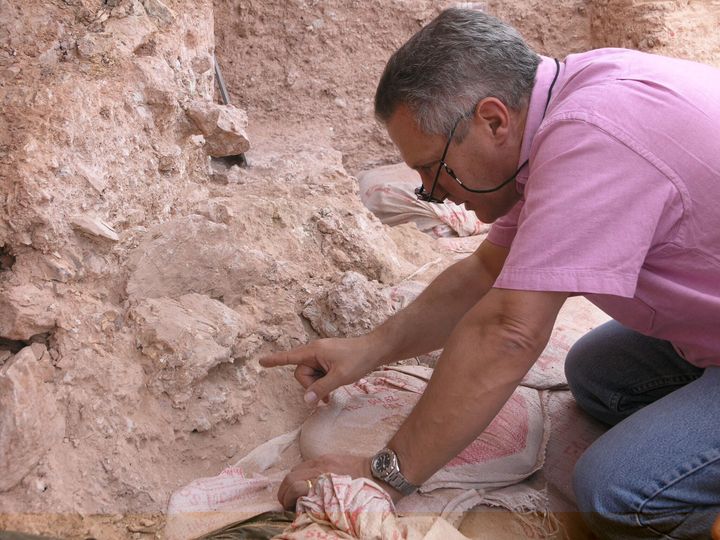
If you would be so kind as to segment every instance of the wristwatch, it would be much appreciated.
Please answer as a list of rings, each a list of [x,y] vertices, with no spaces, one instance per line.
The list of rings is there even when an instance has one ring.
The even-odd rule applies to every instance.
[[[400,466],[398,458],[394,451],[388,448],[384,448],[371,459],[371,472],[374,477],[386,483],[405,496],[412,494],[419,489],[419,486],[414,485],[407,481],[400,471]]]

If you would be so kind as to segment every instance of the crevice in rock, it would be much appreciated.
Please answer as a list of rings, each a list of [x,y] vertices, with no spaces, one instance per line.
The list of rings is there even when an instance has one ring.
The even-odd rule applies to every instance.
[[[12,269],[17,259],[8,246],[2,245],[0,248],[0,272],[9,270],[13,270]]]
[[[0,350],[5,350],[9,351],[13,354],[15,354],[24,348],[30,345],[30,341],[20,340],[13,340],[1,337],[0,338]]]
[[[38,342],[48,347],[51,336],[50,332],[49,333],[37,334],[26,340],[14,340],[0,336],[0,350],[7,350],[14,354],[15,354],[24,348]]]
[[[219,157],[211,157],[211,164],[219,166],[223,166],[228,169],[235,165],[242,167],[248,167],[249,165],[246,158],[244,154],[240,154],[236,155],[227,156]]]

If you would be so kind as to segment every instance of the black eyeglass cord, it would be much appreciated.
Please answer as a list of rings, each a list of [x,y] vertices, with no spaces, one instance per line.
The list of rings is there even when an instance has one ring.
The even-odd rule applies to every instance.
[[[529,164],[529,157],[520,165],[513,175],[494,188],[487,190],[475,190],[463,185],[462,186],[468,191],[476,193],[489,193],[501,189],[509,183],[515,180],[517,176],[523,168]],[[556,66],[556,71],[553,79],[548,91],[547,97],[542,116],[541,121],[544,119],[551,99],[553,90],[559,75],[560,67],[559,61],[555,58],[553,58]]]

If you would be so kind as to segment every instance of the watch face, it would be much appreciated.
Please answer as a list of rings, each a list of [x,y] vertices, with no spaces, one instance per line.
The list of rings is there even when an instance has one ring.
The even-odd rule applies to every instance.
[[[375,455],[372,461],[371,466],[374,474],[381,476],[385,476],[391,473],[395,467],[394,462],[394,456],[392,452],[387,450],[384,450]]]

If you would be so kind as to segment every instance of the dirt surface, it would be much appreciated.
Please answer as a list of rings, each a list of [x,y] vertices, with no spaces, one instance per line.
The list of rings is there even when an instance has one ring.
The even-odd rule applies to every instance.
[[[319,336],[361,332],[391,308],[383,304],[383,291],[432,261],[442,260],[421,278],[428,279],[454,257],[409,225],[390,231],[360,205],[353,173],[398,158],[371,111],[376,80],[391,52],[450,3],[399,0],[262,2],[246,0],[0,0],[0,258],[0,528],[50,534],[65,538],[147,538],[160,535],[169,494],[195,477],[214,474],[261,442],[295,427],[308,413],[289,371],[262,372],[256,361],[263,353],[296,345]],[[719,2],[599,0],[552,1],[474,3],[516,25],[539,52],[558,57],[595,46],[631,46],[720,64],[719,9]],[[243,148],[249,138],[248,170],[208,160],[224,148]],[[235,107],[217,108],[212,53],[216,53]],[[201,120],[186,111],[204,110]]]
[[[218,58],[233,101],[249,111],[252,131],[258,136],[273,136],[277,133],[294,133],[302,138],[311,132],[343,153],[343,163],[351,174],[373,166],[397,161],[399,157],[383,130],[373,119],[373,101],[376,84],[390,54],[422,26],[431,20],[444,8],[456,4],[426,0],[410,2],[402,0],[359,2],[290,0],[282,3],[249,1],[221,0],[215,2],[215,26]],[[561,2],[518,2],[508,6],[506,2],[469,3],[503,17],[523,30],[528,40],[542,53],[560,56],[590,48],[590,22],[585,0],[569,0]]]

